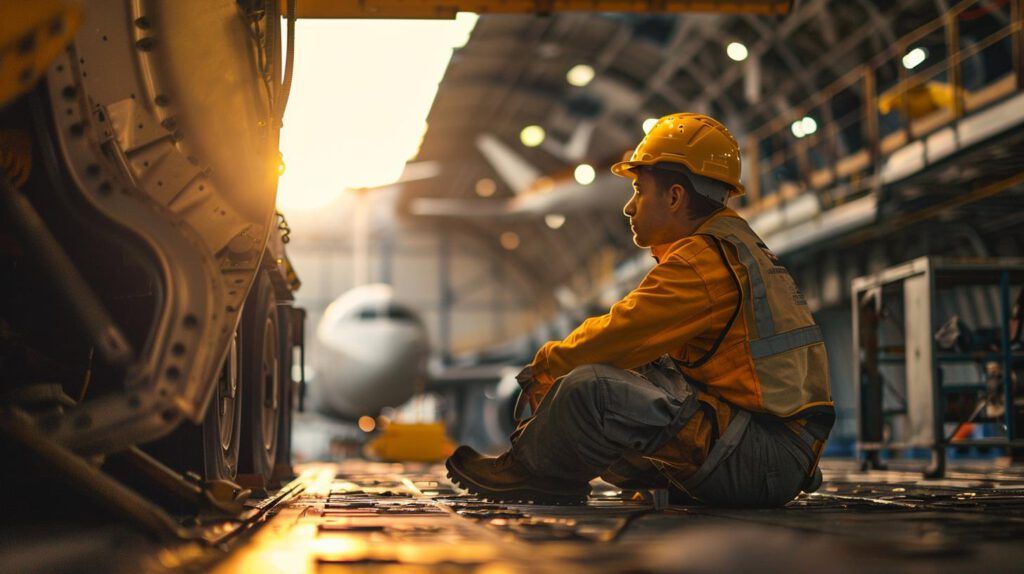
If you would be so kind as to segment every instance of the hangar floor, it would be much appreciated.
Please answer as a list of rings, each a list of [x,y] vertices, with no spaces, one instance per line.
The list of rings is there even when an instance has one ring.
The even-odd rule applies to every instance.
[[[217,543],[183,542],[157,543],[122,522],[98,522],[95,511],[74,513],[85,501],[58,506],[50,502],[58,493],[25,501],[37,510],[29,522],[0,524],[0,572],[212,572],[223,573],[477,572],[487,574],[523,572],[930,572],[1019,572],[1024,555],[1024,468],[957,467],[943,480],[922,481],[918,472],[859,472],[851,462],[826,461],[823,489],[775,510],[743,510],[680,506],[655,507],[652,501],[599,484],[587,506],[544,506],[493,504],[467,496],[453,488],[440,466],[389,464],[352,460],[341,463],[311,463],[299,468],[300,476],[270,499],[252,502],[254,516],[245,524],[212,526],[207,539]]]
[[[350,462],[339,465],[307,465],[299,479],[305,490],[280,507],[266,525],[218,566],[217,572],[507,572],[702,572],[757,571],[761,572],[968,571],[983,565],[987,572],[1019,571],[1024,553],[1024,469],[957,469],[946,480],[922,482],[918,473],[892,471],[863,473],[848,463],[829,463],[824,488],[777,510],[735,510],[674,506],[656,509],[650,501],[631,500],[629,495],[602,484],[587,506],[563,507],[492,504],[458,493],[444,477],[443,467],[434,467]]]

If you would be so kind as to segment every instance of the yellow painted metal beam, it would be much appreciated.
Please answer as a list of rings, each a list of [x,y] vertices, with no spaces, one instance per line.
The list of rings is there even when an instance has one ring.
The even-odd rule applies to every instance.
[[[775,15],[785,15],[790,9],[793,0],[448,0],[438,1],[416,0],[296,0],[296,17],[301,18],[378,18],[449,19],[454,18],[457,12],[472,12],[480,14],[505,14],[575,12],[676,13],[691,12]],[[282,13],[286,12],[287,0],[281,0]]]
[[[44,72],[51,62],[70,41],[81,20],[81,8],[78,2],[66,0],[4,1],[0,2],[0,46],[0,106],[30,89]]]

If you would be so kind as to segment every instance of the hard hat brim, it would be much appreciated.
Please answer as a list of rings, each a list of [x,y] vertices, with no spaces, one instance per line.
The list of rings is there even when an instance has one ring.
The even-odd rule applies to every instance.
[[[612,173],[618,176],[635,180],[639,176],[633,170],[638,167],[647,166],[652,166],[658,163],[663,163],[665,160],[655,161],[633,160],[635,161],[624,161],[616,163],[611,166]],[[728,195],[730,198],[745,195],[745,188],[741,183],[724,181],[724,183],[733,186],[734,191]]]
[[[638,175],[632,170],[638,167],[648,165],[653,165],[654,162],[646,161],[623,161],[612,165],[611,168],[612,173],[618,176],[631,179],[635,179]]]

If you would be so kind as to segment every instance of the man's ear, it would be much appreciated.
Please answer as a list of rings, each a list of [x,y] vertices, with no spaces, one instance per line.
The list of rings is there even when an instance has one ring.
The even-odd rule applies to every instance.
[[[668,190],[669,210],[673,212],[677,212],[685,206],[686,202],[686,192],[683,186],[677,183],[672,185]]]

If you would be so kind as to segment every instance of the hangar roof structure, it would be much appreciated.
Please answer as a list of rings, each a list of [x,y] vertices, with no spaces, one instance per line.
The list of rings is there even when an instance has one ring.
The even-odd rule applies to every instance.
[[[914,137],[897,141],[901,112],[908,112],[909,84],[965,91],[968,100],[1011,69],[1007,34],[995,34],[1009,25],[1011,2],[952,3],[944,0],[797,0],[787,15],[715,14],[658,15],[561,13],[548,16],[481,15],[470,41],[453,56],[428,119],[429,127],[416,160],[439,162],[442,176],[404,185],[402,206],[406,214],[459,221],[461,227],[490,240],[497,250],[518,259],[546,288],[564,284],[602,257],[618,263],[635,254],[620,206],[628,199],[629,185],[608,175],[607,167],[640,141],[645,120],[678,111],[699,111],[721,118],[741,143],[744,155],[744,181],[751,193],[736,204],[749,218],[800,196],[814,195],[816,213],[879,190],[865,183],[879,172],[865,163],[878,164],[878,139],[883,155]],[[519,140],[525,126],[541,126],[546,136],[540,145],[528,148]],[[573,182],[574,169],[584,163],[596,169],[596,180],[586,185]],[[593,78],[576,86],[566,73],[582,64]],[[915,48],[925,64],[910,70],[903,59]],[[798,124],[807,116],[812,124],[805,135]],[[889,114],[875,113],[889,98]],[[844,158],[857,165],[843,173]],[[733,53],[733,42],[746,49]]]

